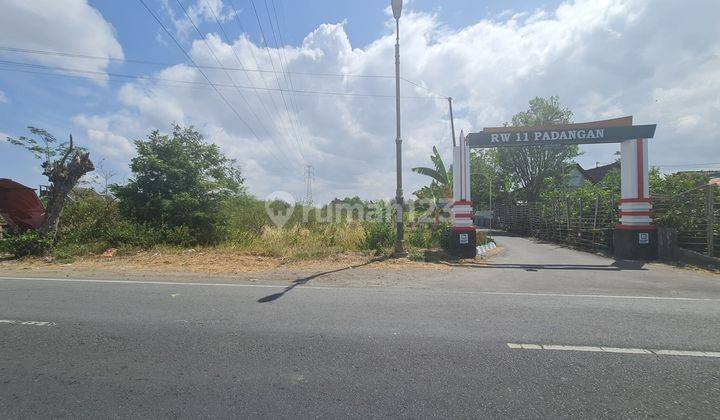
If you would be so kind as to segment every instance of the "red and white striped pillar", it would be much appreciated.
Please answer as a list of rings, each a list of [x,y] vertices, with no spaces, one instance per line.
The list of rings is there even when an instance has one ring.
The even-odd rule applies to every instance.
[[[646,139],[638,139],[621,142],[621,190],[620,213],[620,223],[616,228],[627,230],[650,230],[654,229],[650,215],[650,211],[652,207],[649,191],[648,174],[648,147]]]
[[[464,134],[461,130],[458,145],[453,148],[453,197],[454,201],[452,209],[452,222],[453,230],[457,232],[474,232],[473,213],[470,190],[470,150],[467,144]]]

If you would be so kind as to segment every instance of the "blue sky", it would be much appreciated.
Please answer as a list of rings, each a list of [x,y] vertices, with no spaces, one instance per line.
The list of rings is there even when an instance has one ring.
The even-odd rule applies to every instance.
[[[716,164],[720,151],[707,132],[717,125],[720,105],[717,101],[719,36],[715,23],[720,15],[718,3],[708,0],[692,11],[671,0],[486,1],[460,0],[452,1],[414,0],[406,3],[403,25],[403,76],[457,100],[458,130],[501,124],[535,96],[561,95],[561,101],[575,111],[576,120],[599,119],[633,114],[639,123],[659,123],[657,149],[651,148],[651,163],[696,170],[701,163]],[[104,73],[199,79],[184,66],[152,66],[125,62],[51,57],[0,50],[0,60],[85,69],[103,81],[71,77],[65,72],[0,63],[0,134],[23,135],[28,124],[43,127],[64,139],[70,132],[92,151],[95,160],[118,172],[115,182],[127,177],[126,163],[132,155],[131,141],[154,128],[167,130],[171,121],[197,125],[229,154],[237,158],[248,176],[249,190],[261,196],[279,188],[302,195],[301,166],[312,163],[316,168],[318,197],[325,200],[337,195],[392,196],[392,187],[382,181],[392,170],[392,118],[382,117],[392,104],[385,100],[265,96],[255,91],[246,91],[253,105],[242,109],[240,97],[230,96],[245,117],[256,110],[255,132],[267,131],[267,138],[253,139],[206,89],[187,95],[184,90],[112,76]],[[60,9],[57,2],[10,0],[0,21],[0,46],[179,64],[187,60],[138,1],[70,0]],[[366,74],[392,74],[392,29],[386,1],[305,1],[275,0],[286,48],[282,52],[272,49],[278,60],[283,53],[291,71],[359,72]],[[404,101],[404,127],[407,137],[407,178],[411,189],[424,181],[408,171],[411,165],[424,164],[434,143],[449,160],[445,104],[409,99]],[[259,32],[249,0],[232,0],[251,43],[243,45],[238,23],[229,16],[223,26],[233,42],[232,48],[220,37],[217,25],[199,12],[196,16],[203,35],[217,34],[212,47],[234,49],[242,58],[261,53]],[[183,15],[174,0],[146,0],[198,62],[212,64],[201,38],[192,30],[182,30]],[[38,165],[25,151],[0,142],[0,175],[34,186],[45,182]],[[306,89],[392,94],[391,81],[319,80],[297,76],[294,82]],[[586,167],[611,160],[615,146],[593,146],[580,160]],[[299,106],[284,117],[263,112],[282,100],[291,100]],[[272,164],[273,147],[281,147],[280,158],[288,164]],[[186,7],[199,9],[205,0],[181,0]],[[230,12],[229,1],[212,0],[225,14]],[[426,94],[410,85],[402,85],[407,95]],[[266,25],[263,0],[254,0]],[[222,64],[233,67],[235,58],[229,55]],[[210,73],[217,83],[223,83],[223,74]],[[296,138],[282,138],[291,126]],[[268,81],[256,78],[257,87]],[[267,70],[270,62],[258,63]]]

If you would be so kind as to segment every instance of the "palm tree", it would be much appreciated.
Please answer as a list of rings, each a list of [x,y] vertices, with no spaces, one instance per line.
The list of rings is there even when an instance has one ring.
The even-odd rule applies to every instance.
[[[433,145],[433,153],[430,158],[433,164],[434,168],[426,167],[418,167],[412,168],[412,171],[422,175],[429,176],[432,180],[430,184],[413,193],[419,198],[432,200],[434,204],[434,210],[433,210],[436,226],[439,222],[439,204],[441,200],[448,199],[452,199],[453,191],[453,177],[452,168],[447,169],[436,147]]]

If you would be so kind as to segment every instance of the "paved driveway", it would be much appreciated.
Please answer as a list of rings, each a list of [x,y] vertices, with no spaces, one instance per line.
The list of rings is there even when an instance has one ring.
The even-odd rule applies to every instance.
[[[575,250],[561,245],[543,242],[501,232],[493,232],[493,237],[502,249],[500,253],[480,263],[468,266],[465,271],[453,275],[451,282],[459,287],[468,287],[486,290],[517,292],[628,295],[703,297],[716,295],[720,287],[720,275],[700,270],[676,268],[665,264],[615,260],[601,255]]]

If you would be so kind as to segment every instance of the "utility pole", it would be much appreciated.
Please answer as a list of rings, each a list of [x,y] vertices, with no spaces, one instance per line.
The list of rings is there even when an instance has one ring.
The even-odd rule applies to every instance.
[[[713,258],[714,254],[714,232],[715,226],[714,203],[714,186],[712,185],[705,186],[706,190],[707,223],[707,255]]]
[[[448,97],[449,106],[450,118],[452,136],[453,146],[456,147],[456,142],[455,131],[454,120],[452,102],[452,97]]]
[[[396,21],[395,67],[396,77],[396,173],[397,177],[396,202],[396,207],[397,211],[396,218],[396,223],[397,237],[395,245],[395,257],[401,257],[408,256],[404,248],[404,202],[402,184],[402,151],[401,128],[400,97],[400,57],[399,34],[399,20],[401,15],[403,0],[391,0],[393,15]]]
[[[489,207],[490,217],[489,228],[492,229],[492,223],[494,215],[493,202],[493,183],[494,171],[492,171],[489,178],[490,178],[489,187]]]
[[[312,187],[312,183],[314,179],[314,167],[311,165],[306,165],[306,172],[305,176],[306,184],[306,194],[305,201],[307,205],[312,205],[313,203]]]

